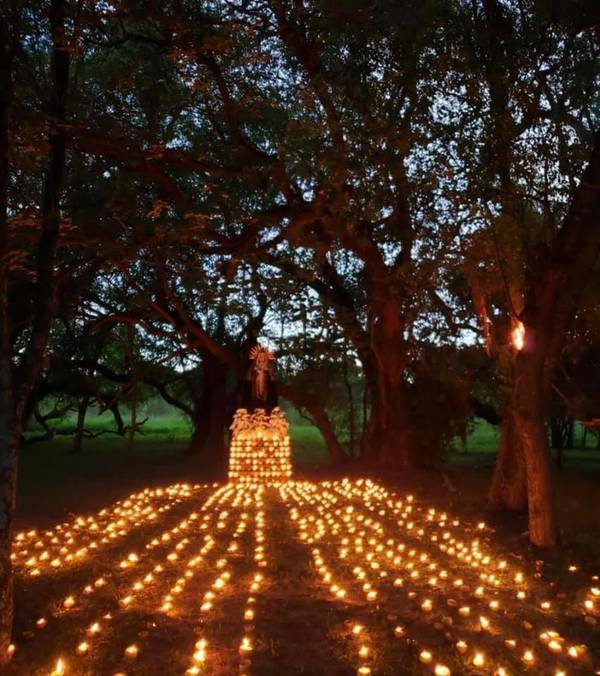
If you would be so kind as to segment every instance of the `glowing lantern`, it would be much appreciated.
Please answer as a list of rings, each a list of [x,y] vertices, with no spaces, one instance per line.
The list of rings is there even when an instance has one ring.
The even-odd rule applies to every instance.
[[[428,664],[432,662],[433,657],[431,652],[427,650],[422,650],[419,656],[420,661],[425,664]]]
[[[485,658],[483,654],[478,652],[477,652],[473,658],[473,665],[478,666],[483,666],[485,663]]]
[[[125,655],[130,658],[134,658],[138,656],[139,650],[138,646],[134,644],[128,646],[125,650]]]
[[[514,347],[517,351],[521,351],[524,347],[525,343],[525,334],[526,332],[524,324],[518,320],[511,333],[512,341]]]

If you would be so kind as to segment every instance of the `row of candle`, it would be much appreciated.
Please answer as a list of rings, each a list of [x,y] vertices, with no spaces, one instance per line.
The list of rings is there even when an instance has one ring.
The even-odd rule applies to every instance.
[[[17,534],[13,541],[12,559],[16,566],[25,568],[28,574],[35,577],[52,570],[62,570],[66,567],[82,561],[105,546],[125,537],[134,530],[144,525],[153,523],[170,511],[181,502],[194,496],[206,486],[192,486],[188,484],[176,484],[162,489],[146,489],[113,506],[102,510],[96,515],[78,515],[71,520],[41,534],[34,530]]]
[[[217,562],[217,569],[221,568],[222,572],[217,576],[203,596],[199,610],[198,629],[192,657],[192,663],[186,671],[187,676],[194,676],[200,673],[205,668],[209,653],[209,642],[206,634],[209,627],[211,617],[219,600],[223,598],[226,588],[232,587],[233,577],[233,570],[230,565],[231,558],[240,555],[239,540],[247,528],[249,521],[254,523],[254,558],[256,566],[263,566],[267,564],[264,555],[264,529],[263,494],[264,488],[260,486],[249,487],[242,484],[236,486],[238,498],[246,506],[254,509],[254,516],[253,520],[246,511],[240,515],[237,526],[227,548],[226,556]],[[239,653],[242,658],[246,658],[252,652],[252,643],[250,638],[245,632],[240,643]],[[250,622],[254,617],[253,598],[249,597],[246,601],[246,606],[244,612],[244,622]],[[253,577],[250,589],[253,593],[258,590],[262,577],[257,572]]]
[[[505,592],[521,601],[528,600],[528,607],[536,609],[545,616],[552,608],[552,602],[545,598],[539,599],[536,603],[532,603],[528,593],[529,584],[523,572],[510,566],[505,558],[498,559],[482,547],[481,539],[483,532],[488,530],[484,522],[479,522],[474,528],[443,512],[439,513],[432,507],[424,508],[415,504],[413,496],[409,495],[404,500],[382,486],[368,479],[359,481],[353,486],[347,479],[337,483],[328,483],[327,486],[339,493],[342,487],[355,495],[359,491],[364,490],[364,504],[374,516],[384,514],[386,509],[398,519],[397,525],[405,529],[405,535],[434,545],[444,554],[450,558],[456,558],[466,563],[478,573],[481,580],[492,586],[501,593]],[[599,615],[600,581],[598,575],[593,575],[589,588],[578,595],[581,613],[588,624],[595,625],[595,617]],[[478,536],[468,543],[462,540],[470,532],[476,532]],[[569,573],[576,573],[579,567],[573,564],[569,566]],[[541,578],[541,573],[535,572],[534,579]]]
[[[385,529],[376,519],[361,513],[356,484],[350,486],[339,483],[334,485],[296,484],[294,488],[283,488],[284,493],[303,503],[309,510],[300,521],[303,528],[301,538],[310,544],[324,540],[339,542],[338,557],[341,563],[347,562],[352,554],[363,559],[366,565],[355,565],[352,569],[352,574],[361,585],[367,602],[376,602],[380,594],[376,581],[368,579],[366,571],[371,570],[377,574],[375,578],[384,581],[402,566],[402,551],[406,554],[404,563],[408,573],[408,581],[413,584],[422,577],[424,583],[435,589],[442,589],[449,576],[446,570],[437,570],[438,564],[433,562],[428,554],[407,548],[405,544],[398,544],[391,538],[385,538]],[[562,653],[563,638],[554,630],[540,631],[540,640],[552,653]],[[586,652],[584,646],[565,646],[564,653],[572,660],[576,660]],[[529,666],[536,662],[535,653],[526,647],[521,654],[521,665]],[[490,631],[490,619],[485,615],[479,615],[476,625],[477,632]],[[431,613],[433,606],[432,598],[423,598],[420,602],[421,611],[425,614]],[[480,650],[472,654],[472,663],[481,668],[486,659]],[[459,617],[470,616],[473,608],[455,603]],[[467,651],[467,642],[459,638],[456,642],[456,649],[461,655]],[[484,587],[480,585],[473,592],[474,600],[482,599],[485,595]],[[424,649],[421,659],[433,664],[433,656],[430,650]],[[339,584],[332,588],[339,598],[344,598],[346,591]],[[467,588],[459,577],[451,584],[454,590]],[[499,603],[493,598],[487,602],[489,610],[498,611]],[[404,578],[394,577],[393,588],[404,587]],[[434,666],[439,673],[449,673],[449,667],[442,664]],[[341,506],[344,493],[348,500],[354,501],[355,505]],[[516,647],[516,641],[507,639],[506,647]],[[506,667],[498,666],[499,673],[506,673]],[[410,592],[409,597],[416,598],[416,593]],[[473,570],[467,563],[467,573]],[[387,515],[379,514],[380,518]]]
[[[90,597],[100,590],[105,589],[110,582],[139,569],[145,560],[154,558],[154,551],[158,548],[172,546],[165,557],[165,563],[151,564],[151,568],[134,580],[129,589],[118,598],[117,608],[128,609],[133,603],[137,595],[157,582],[166,565],[177,561],[180,553],[189,543],[188,534],[199,516],[196,511],[191,511],[173,526],[164,530],[157,536],[149,537],[145,544],[143,553],[131,552],[113,564],[113,574],[105,573],[88,582],[83,588],[81,598],[73,591],[56,605],[53,617],[57,619],[80,606],[82,601]],[[104,613],[90,624],[83,632],[87,639],[80,642],[75,652],[81,656],[89,651],[89,639],[99,634],[105,625],[112,619],[114,611]],[[230,487],[223,487],[212,492],[200,509],[200,513],[205,512],[215,504],[220,511],[223,502],[235,494]],[[46,628],[49,620],[45,617],[40,617],[35,624],[37,631]],[[211,514],[204,518],[198,531],[209,529]]]
[[[289,436],[279,437],[274,436],[262,438],[242,439],[234,437],[231,442],[229,464],[229,481],[253,483],[258,481],[267,482],[285,481],[290,479],[292,474],[291,455],[291,449]]]
[[[550,623],[560,621],[557,602],[541,595],[543,584],[510,563],[508,557],[496,557],[485,523],[469,524],[417,501],[413,496],[400,496],[368,479],[319,482],[278,482],[270,489],[263,480],[229,483],[213,491],[205,502],[157,535],[149,537],[144,547],[113,560],[112,572],[88,581],[81,597],[71,592],[56,608],[56,618],[82,606],[82,599],[120,579],[116,604],[105,594],[97,601],[105,606],[90,623],[87,619],[71,658],[60,657],[53,662],[52,673],[61,676],[69,671],[71,660],[85,660],[89,672],[95,658],[95,636],[106,636],[117,617],[122,621],[137,602],[147,603],[151,593],[158,594],[155,612],[177,617],[178,605],[200,570],[216,569],[216,575],[198,601],[198,630],[188,676],[210,669],[213,621],[216,605],[239,587],[242,578],[236,571],[246,559],[247,528],[253,523],[252,565],[243,610],[243,630],[238,649],[241,671],[248,669],[255,647],[254,632],[257,593],[263,588],[266,560],[265,500],[283,500],[301,541],[307,545],[317,576],[336,600],[353,610],[362,602],[361,620],[349,619],[347,637],[355,642],[356,672],[364,676],[377,671],[376,659],[386,638],[379,635],[362,618],[367,614],[378,619],[377,626],[388,624],[389,635],[404,641],[424,667],[439,676],[473,670],[504,676],[534,669],[559,676],[577,671],[593,672],[592,656],[586,646],[569,641]],[[122,648],[123,670],[145,650],[141,634]],[[595,616],[600,591],[594,583],[585,591],[585,616]],[[35,624],[38,631],[46,626],[47,620],[41,616]]]

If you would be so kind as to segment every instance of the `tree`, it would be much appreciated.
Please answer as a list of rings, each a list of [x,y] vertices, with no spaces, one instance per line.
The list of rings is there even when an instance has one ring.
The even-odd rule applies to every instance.
[[[537,545],[554,545],[558,534],[554,514],[548,438],[545,421],[549,389],[571,323],[600,251],[600,234],[594,214],[599,205],[600,139],[593,104],[593,82],[597,76],[593,41],[589,33],[575,32],[555,24],[541,26],[531,5],[513,9],[493,0],[487,0],[473,10],[472,35],[467,46],[475,63],[482,64],[481,81],[489,103],[482,107],[486,125],[479,149],[462,163],[477,170],[467,178],[478,194],[474,201],[485,225],[472,236],[466,252],[472,295],[488,352],[496,359],[505,382],[501,443],[491,494],[492,503],[515,510],[528,506],[530,540]],[[497,273],[490,286],[490,269]]]
[[[13,63],[19,48],[20,17],[15,3],[4,5],[0,15],[2,40],[1,66],[2,110],[0,117],[0,149],[2,153],[2,169],[0,173],[0,244],[3,254],[0,275],[2,298],[0,325],[2,398],[0,408],[0,660],[6,659],[12,621],[12,573],[10,560],[12,523],[15,506],[17,455],[20,434],[30,395],[43,364],[50,326],[55,309],[55,266],[61,222],[60,205],[64,179],[66,147],[65,129],[67,92],[69,79],[70,52],[65,27],[66,3],[62,0],[51,0],[49,11],[52,50],[49,113],[48,156],[40,207],[39,234],[34,260],[35,282],[35,310],[31,319],[29,337],[15,369],[14,362],[13,337],[8,304],[8,279],[10,255],[9,208],[7,197],[9,176],[9,143],[10,107],[13,102],[12,91]]]

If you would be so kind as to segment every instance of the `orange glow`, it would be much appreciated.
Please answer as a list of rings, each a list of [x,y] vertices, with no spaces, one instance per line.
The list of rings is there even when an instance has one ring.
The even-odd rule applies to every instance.
[[[156,526],[162,524],[163,532],[149,532],[145,544],[136,539],[139,552],[125,557],[131,566],[122,569],[121,556],[104,558],[110,565],[103,578],[97,578],[100,558],[85,580],[59,596],[53,613],[31,620],[36,629],[59,624],[68,615],[72,626],[79,622],[79,638],[61,650],[67,661],[55,654],[42,673],[57,676],[79,673],[98,659],[98,649],[115,639],[133,607],[170,614],[169,625],[177,620],[186,597],[196,608],[198,629],[216,634],[232,593],[239,594],[243,583],[246,603],[240,606],[238,628],[244,627],[236,643],[245,671],[269,643],[268,618],[256,621],[269,606],[260,602],[262,594],[278,593],[281,549],[270,527],[270,514],[282,522],[310,560],[311,594],[317,587],[348,613],[343,640],[355,642],[349,654],[356,675],[378,673],[381,650],[391,638],[414,649],[415,658],[431,676],[450,676],[474,669],[498,676],[520,673],[566,674],[569,665],[589,670],[593,648],[558,632],[564,611],[579,615],[586,625],[599,614],[600,579],[597,575],[569,600],[560,597],[547,601],[548,587],[525,571],[518,570],[502,550],[495,553],[489,527],[483,522],[461,520],[410,496],[401,495],[368,478],[313,481],[270,480],[257,469],[257,475],[219,486],[190,486],[165,493],[158,506],[147,504],[147,490],[123,509],[135,509],[129,521],[111,506],[94,518],[103,533],[115,519],[130,529],[148,522],[144,515],[156,509]],[[26,560],[43,550],[64,557],[97,539],[93,531],[77,533],[74,524],[89,517],[78,516],[51,530],[18,534],[15,540],[16,561],[23,575],[30,575]],[[394,626],[399,605],[407,601],[424,622],[439,625],[452,643],[422,646],[411,624]],[[186,676],[207,674],[219,660],[218,650],[212,651],[206,638],[200,634],[190,652]],[[120,646],[122,662],[131,666],[140,661],[138,672],[153,657],[152,638],[139,631],[137,642]],[[99,588],[116,584],[123,596],[114,599],[113,613],[106,612],[107,599],[99,599],[96,618],[76,616],[83,604],[79,589],[91,586],[92,592],[84,601],[92,609]],[[194,502],[174,523],[168,511],[189,498]],[[16,673],[25,673],[25,644],[16,654]],[[389,621],[389,636],[372,631],[378,619]],[[529,613],[527,644],[521,632],[521,611]],[[43,558],[39,575],[55,575]],[[505,658],[516,664],[515,673],[503,665]],[[208,491],[201,499],[197,492]]]
[[[525,343],[525,333],[526,333],[524,324],[520,321],[518,321],[512,331],[512,341],[513,345],[517,351],[521,351],[524,347]]]

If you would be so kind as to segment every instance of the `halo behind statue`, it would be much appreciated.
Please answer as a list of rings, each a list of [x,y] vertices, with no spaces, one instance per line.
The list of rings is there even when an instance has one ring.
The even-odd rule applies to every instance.
[[[262,345],[257,344],[251,348],[250,353],[250,359],[257,360],[263,354],[268,360],[273,361],[275,360],[275,354]]]

